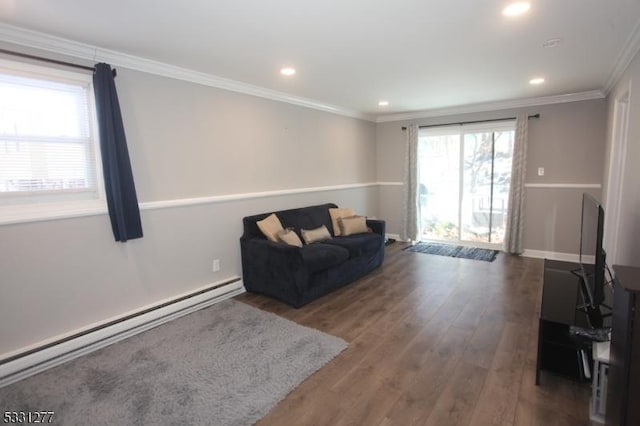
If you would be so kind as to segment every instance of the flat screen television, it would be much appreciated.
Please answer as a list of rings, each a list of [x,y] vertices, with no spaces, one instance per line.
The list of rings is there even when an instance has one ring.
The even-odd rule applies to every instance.
[[[605,298],[604,290],[605,284],[605,252],[603,248],[604,214],[604,210],[598,201],[594,199],[591,195],[584,193],[582,201],[581,229],[580,238],[580,254],[579,261],[585,294],[585,304],[592,309],[596,309],[604,302]]]

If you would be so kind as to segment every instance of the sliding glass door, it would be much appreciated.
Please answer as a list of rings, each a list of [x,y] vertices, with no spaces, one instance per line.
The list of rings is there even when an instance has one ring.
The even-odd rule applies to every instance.
[[[514,137],[514,122],[476,124],[472,126],[440,127],[421,129],[419,141],[419,197],[421,208],[421,238],[427,240],[442,240],[468,243],[481,246],[496,246],[502,244],[505,232]]]

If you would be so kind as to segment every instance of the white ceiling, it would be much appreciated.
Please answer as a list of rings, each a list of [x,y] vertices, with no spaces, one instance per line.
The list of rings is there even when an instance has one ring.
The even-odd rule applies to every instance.
[[[514,19],[505,18],[500,13],[508,0],[206,0],[54,0],[1,0],[0,21],[12,25],[265,88],[377,116],[387,114],[435,109],[480,103],[527,99],[607,89],[617,64],[637,38],[640,19],[640,0],[530,0],[532,7],[528,14]],[[298,72],[293,78],[283,78],[278,71],[285,65],[294,66]],[[527,82],[534,76],[545,76],[546,84],[531,87]],[[562,44],[553,48],[544,48],[542,43],[553,38],[562,38]],[[391,103],[385,109],[376,104],[383,98]]]

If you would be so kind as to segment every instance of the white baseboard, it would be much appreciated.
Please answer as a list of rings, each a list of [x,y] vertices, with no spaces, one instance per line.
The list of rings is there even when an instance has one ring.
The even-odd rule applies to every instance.
[[[571,253],[565,253],[549,251],[533,250],[525,249],[522,256],[534,258],[555,260],[571,262],[579,262],[579,255]]]
[[[36,352],[31,353],[0,365],[0,388],[63,363],[89,353],[183,316],[245,292],[242,281],[238,277],[238,281],[211,290],[123,321]]]

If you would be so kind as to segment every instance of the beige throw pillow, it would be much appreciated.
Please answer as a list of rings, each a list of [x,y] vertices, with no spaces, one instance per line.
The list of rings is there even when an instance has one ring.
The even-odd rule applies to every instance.
[[[278,232],[277,236],[278,240],[289,245],[298,247],[302,247],[302,242],[298,236],[292,228],[288,228],[288,229]]]
[[[345,236],[356,234],[369,232],[366,223],[366,217],[362,216],[352,216],[350,217],[340,218],[339,223],[341,230],[342,235]]]
[[[354,216],[356,214],[353,208],[329,208],[329,212],[332,222],[333,229],[334,233],[334,236],[340,236],[342,233],[339,224],[339,218]]]
[[[310,244],[311,243],[328,239],[331,239],[331,236],[326,226],[322,225],[321,227],[315,229],[309,230],[302,229],[301,232],[303,238],[306,244]]]
[[[277,233],[284,230],[284,229],[281,223],[278,218],[274,213],[262,220],[256,222],[257,226],[269,241],[278,242]]]

